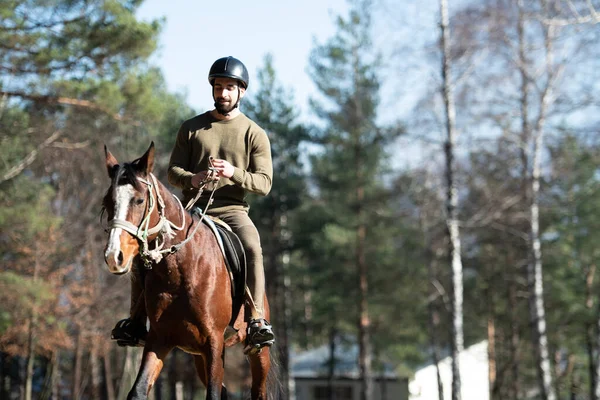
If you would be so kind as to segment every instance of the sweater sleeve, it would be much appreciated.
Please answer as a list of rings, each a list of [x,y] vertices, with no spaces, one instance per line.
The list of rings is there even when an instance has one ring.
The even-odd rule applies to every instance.
[[[249,191],[264,196],[270,192],[272,185],[272,179],[273,171],[270,142],[267,135],[260,127],[250,141],[251,147],[249,166],[247,170],[242,169],[238,167],[234,167],[234,173],[231,179],[234,183]]]
[[[168,169],[168,179],[169,183],[182,189],[188,189],[192,187],[191,180],[194,174],[189,171],[190,161],[190,157],[189,130],[186,123],[183,123],[178,132],[176,142],[172,151]]]

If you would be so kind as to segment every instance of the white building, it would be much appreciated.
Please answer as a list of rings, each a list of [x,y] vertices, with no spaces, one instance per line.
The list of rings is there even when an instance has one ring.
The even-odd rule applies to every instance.
[[[329,400],[328,366],[330,358],[330,347],[325,345],[318,348],[297,354],[292,354],[291,358],[292,370],[292,379],[295,389],[295,400]],[[334,400],[360,400],[362,383],[360,377],[358,366],[358,345],[337,343],[335,353],[335,370],[333,384]],[[384,371],[374,373],[373,382],[373,400],[408,400],[408,378],[397,376],[390,365],[384,367]]]
[[[489,369],[487,351],[487,341],[482,341],[465,349],[459,356],[459,365],[461,373],[462,400],[489,400],[489,382],[488,377]],[[409,384],[410,400],[439,400],[437,380],[437,372],[434,364],[430,364],[416,371],[414,378]],[[440,372],[443,387],[444,399],[451,399],[451,386],[452,380],[451,357],[446,357],[439,362]]]

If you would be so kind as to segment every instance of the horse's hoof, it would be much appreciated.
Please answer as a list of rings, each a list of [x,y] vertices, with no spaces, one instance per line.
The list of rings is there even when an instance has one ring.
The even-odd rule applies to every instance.
[[[229,324],[226,329],[224,333],[224,341],[228,341],[229,340],[238,334],[239,331],[231,326]]]

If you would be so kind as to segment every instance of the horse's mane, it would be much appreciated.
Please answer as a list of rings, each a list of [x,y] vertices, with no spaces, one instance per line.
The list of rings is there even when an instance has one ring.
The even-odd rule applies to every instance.
[[[119,164],[117,169],[113,177],[111,186],[114,187],[129,184],[131,184],[136,190],[140,191],[144,190],[138,178],[139,174],[137,167],[137,163],[139,159],[129,163]]]
[[[111,184],[107,190],[103,198],[102,207],[100,213],[101,219],[106,210],[109,199],[112,197],[112,193],[118,185],[119,186],[129,184],[133,186],[136,190],[140,191],[144,190],[138,178],[139,173],[136,167],[139,159],[134,160],[134,161],[122,164],[118,164],[114,166],[114,173],[111,180]]]

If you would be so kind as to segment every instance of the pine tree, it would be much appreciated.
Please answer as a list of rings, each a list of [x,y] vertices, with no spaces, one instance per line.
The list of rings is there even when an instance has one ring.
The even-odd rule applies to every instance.
[[[587,398],[598,399],[596,391],[598,383],[596,351],[598,347],[596,329],[598,318],[598,285],[596,261],[600,255],[597,244],[600,221],[598,217],[600,185],[597,174],[600,163],[600,144],[596,138],[587,138],[567,132],[564,137],[557,138],[548,145],[551,158],[551,181],[541,203],[549,211],[542,222],[550,239],[546,245],[548,253],[546,271],[552,278],[545,281],[552,296],[548,297],[549,324],[557,328],[550,337],[550,343],[560,343],[566,362],[570,356],[580,368],[571,370],[570,375],[562,374],[557,377],[557,388],[559,397],[571,393],[571,381],[579,381],[580,391],[589,393]],[[562,315],[551,310],[567,310],[569,317],[566,321]],[[583,388],[587,383],[588,389]]]
[[[369,272],[378,262],[373,253],[375,235],[371,231],[388,199],[382,179],[386,171],[386,147],[397,134],[397,130],[387,130],[377,126],[377,108],[381,81],[377,75],[380,58],[373,50],[371,43],[371,15],[372,3],[368,1],[351,2],[352,7],[347,18],[337,17],[337,33],[325,43],[314,48],[310,60],[310,72],[322,98],[312,101],[312,107],[325,126],[314,138],[323,149],[311,158],[313,175],[318,189],[318,198],[324,205],[321,210],[328,216],[322,231],[325,238],[321,268],[322,286],[337,293],[327,301],[329,326],[335,331],[347,330],[346,324],[354,325],[358,334],[360,372],[362,383],[361,399],[366,400],[372,399],[372,329],[368,303],[369,299]],[[346,279],[354,279],[354,285],[347,285]],[[352,298],[358,299],[356,305],[352,302]]]
[[[258,73],[257,93],[244,107],[246,114],[260,125],[268,134],[271,145],[274,173],[272,191],[265,197],[252,197],[250,211],[260,233],[264,255],[266,282],[270,301],[272,320],[276,334],[279,352],[282,363],[282,379],[284,386],[283,398],[288,398],[290,391],[290,368],[289,357],[291,346],[291,313],[290,288],[296,283],[292,281],[290,270],[292,266],[290,260],[294,247],[294,239],[290,226],[290,221],[306,195],[306,186],[302,163],[300,157],[301,145],[307,138],[306,128],[296,122],[298,117],[292,103],[293,99],[276,78],[272,56],[266,55],[263,68]]]
[[[1,151],[0,180],[2,215],[0,222],[2,252],[6,256],[11,285],[43,284],[45,289],[34,292],[20,289],[15,293],[31,294],[29,312],[22,315],[14,309],[2,310],[3,330],[0,334],[0,349],[14,356],[25,356],[34,363],[26,367],[26,371],[39,371],[52,364],[61,350],[71,351],[76,336],[82,338],[81,348],[87,351],[89,343],[107,340],[117,309],[125,315],[129,288],[125,281],[117,281],[103,271],[102,246],[105,239],[98,216],[107,178],[103,163],[102,144],[107,143],[124,156],[136,154],[154,138],[171,146],[173,136],[181,120],[191,114],[182,96],[169,93],[160,71],[148,64],[148,58],[155,49],[161,21],[143,22],[136,19],[135,13],[141,2],[137,0],[112,0],[99,2],[75,1],[8,0],[3,2],[0,12],[0,82],[0,133]],[[66,382],[81,383],[68,371],[56,371]],[[34,295],[48,293],[52,296],[40,306]],[[103,345],[93,349],[103,353],[108,347]],[[18,329],[29,326],[29,333]],[[105,356],[97,352],[92,359]]]

